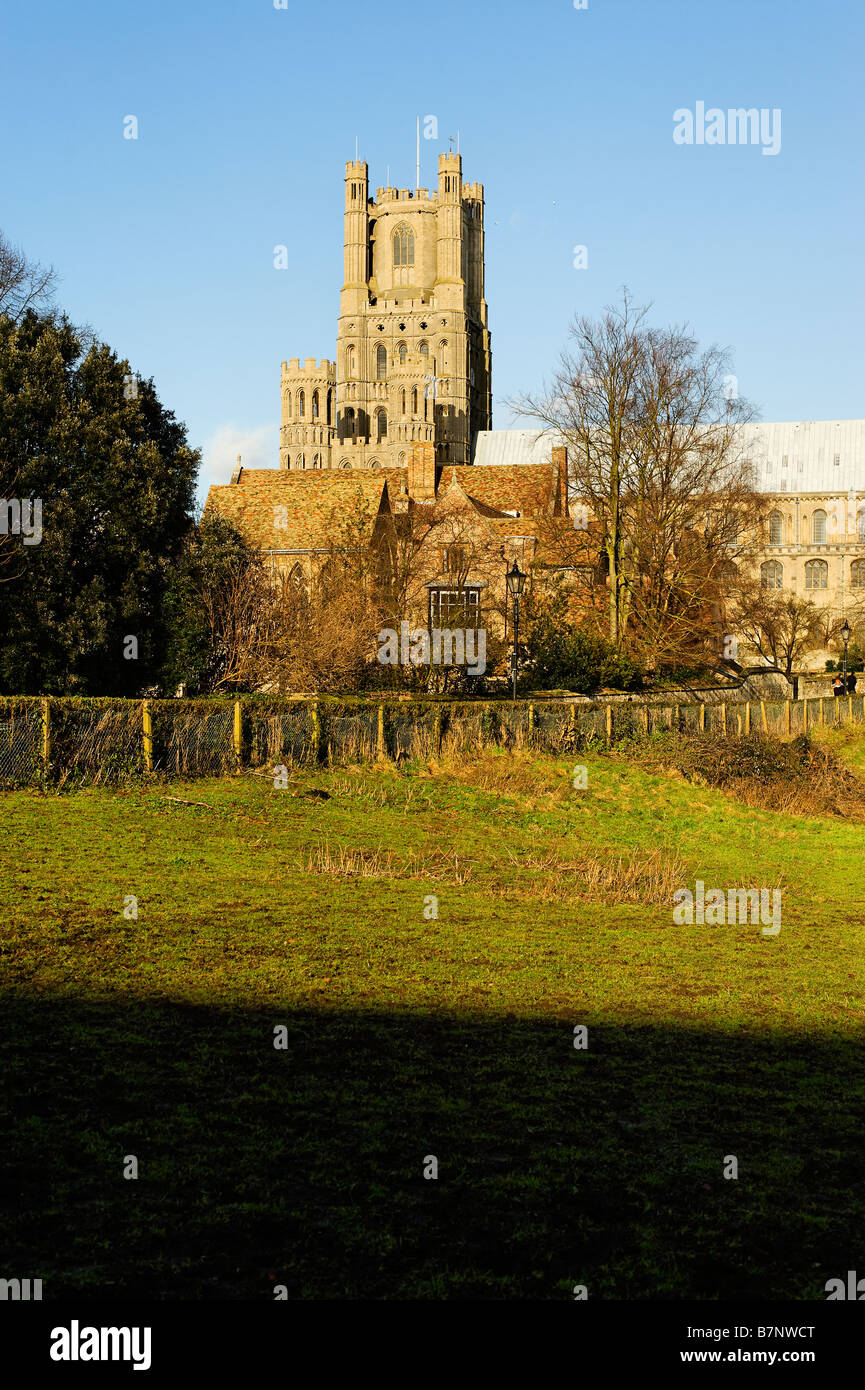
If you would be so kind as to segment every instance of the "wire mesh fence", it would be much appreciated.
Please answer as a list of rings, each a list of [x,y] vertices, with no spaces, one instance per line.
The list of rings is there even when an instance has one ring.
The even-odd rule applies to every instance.
[[[535,749],[553,754],[654,736],[662,730],[733,737],[759,734],[792,737],[819,726],[841,725],[865,720],[865,699],[859,695],[795,701],[661,705],[640,701],[570,703],[566,700],[474,701],[385,701],[245,697],[241,699],[153,700],[0,698],[0,786],[111,784],[142,776],[182,777],[217,776],[243,770],[259,771],[287,764],[332,764],[458,756],[490,746]]]
[[[43,768],[43,747],[42,712],[37,702],[7,701],[0,702],[0,783],[8,785],[31,785],[40,781]]]

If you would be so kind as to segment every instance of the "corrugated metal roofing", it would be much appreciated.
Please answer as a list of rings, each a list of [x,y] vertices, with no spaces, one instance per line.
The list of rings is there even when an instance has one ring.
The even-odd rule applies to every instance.
[[[756,467],[756,487],[763,492],[865,492],[865,420],[762,422],[743,426],[743,440],[747,454]],[[507,465],[550,463],[552,446],[563,442],[552,431],[530,430],[499,430],[478,432],[474,460],[475,465]]]
[[[551,431],[531,429],[527,430],[501,430],[481,431],[477,433],[473,461],[474,465],[499,465],[550,464],[552,446],[562,441]]]
[[[865,491],[865,420],[843,420],[839,421],[765,422],[743,426],[746,450],[756,468],[756,485],[758,490],[772,493]]]

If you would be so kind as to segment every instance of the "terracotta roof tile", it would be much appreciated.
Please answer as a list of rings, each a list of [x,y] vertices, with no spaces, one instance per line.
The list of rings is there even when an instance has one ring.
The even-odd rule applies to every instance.
[[[262,550],[325,550],[333,539],[335,525],[365,511],[369,519],[368,528],[371,541],[376,516],[385,504],[386,478],[379,472],[318,472],[293,476],[286,470],[268,470],[288,473],[284,480],[256,483],[247,487],[235,484],[210,487],[204,513],[216,512],[232,523],[250,543]]]
[[[551,512],[556,490],[557,474],[553,464],[523,465],[490,465],[481,467],[466,465],[444,465],[439,482],[439,491],[448,486],[452,478],[456,479],[470,498],[484,508],[492,509],[500,513],[517,510],[529,516],[544,516]]]

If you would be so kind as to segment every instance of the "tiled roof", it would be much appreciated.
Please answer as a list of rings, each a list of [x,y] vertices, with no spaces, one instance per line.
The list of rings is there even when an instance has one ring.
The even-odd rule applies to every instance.
[[[490,465],[484,466],[444,465],[439,482],[439,494],[448,486],[452,478],[456,479],[469,497],[485,508],[491,508],[498,512],[519,511],[521,515],[542,516],[550,512],[555,495],[556,473],[552,463],[541,465]]]
[[[267,483],[275,484],[294,479],[297,475],[290,470],[273,468],[267,469],[253,469],[242,467],[238,481],[240,485]]]
[[[248,487],[240,485],[211,486],[204,511],[216,512],[232,523],[253,545],[262,550],[325,550],[334,538],[335,531],[348,520],[365,512],[369,519],[368,530],[371,541],[375,519],[381,509],[387,480],[380,472],[315,472],[291,474],[288,470],[254,470],[288,474],[284,480],[257,483]]]

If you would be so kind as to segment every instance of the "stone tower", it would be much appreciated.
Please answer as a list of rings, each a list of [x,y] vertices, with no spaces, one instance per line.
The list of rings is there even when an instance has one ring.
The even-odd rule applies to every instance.
[[[470,463],[476,433],[491,428],[491,353],[484,288],[483,187],[479,184],[463,184],[460,154],[440,154],[437,190],[378,188],[375,200],[369,198],[367,163],[350,161],[345,167],[344,282],[341,290],[336,362],[308,360],[301,369],[297,359],[282,364],[281,467],[375,467],[406,466],[411,442],[432,442],[437,463]]]

